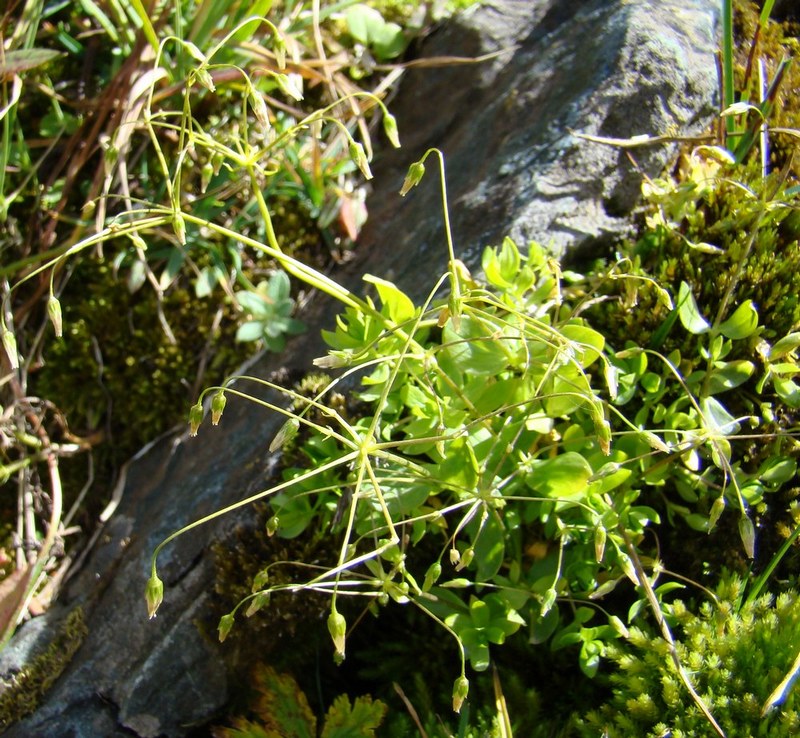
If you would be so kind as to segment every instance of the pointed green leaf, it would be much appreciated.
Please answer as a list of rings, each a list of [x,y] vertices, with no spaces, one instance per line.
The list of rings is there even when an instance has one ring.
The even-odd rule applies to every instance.
[[[414,318],[415,312],[414,304],[410,298],[395,285],[393,283],[375,276],[367,274],[363,278],[365,282],[375,285],[383,305],[392,321],[397,324],[401,324]]]
[[[691,334],[702,334],[707,332],[711,329],[709,324],[700,312],[694,297],[689,286],[686,282],[681,282],[678,298],[678,313],[682,324]]]
[[[700,405],[707,428],[715,435],[719,434],[725,436],[734,434],[738,432],[740,426],[736,420],[725,408],[720,402],[713,397],[705,397],[700,400]]]
[[[752,300],[747,300],[739,306],[732,316],[722,323],[719,327],[720,332],[726,337],[734,340],[746,338],[754,333],[758,326],[758,314],[753,304]]]
[[[800,347],[800,332],[791,333],[777,341],[769,350],[768,357],[770,361],[776,361]]]

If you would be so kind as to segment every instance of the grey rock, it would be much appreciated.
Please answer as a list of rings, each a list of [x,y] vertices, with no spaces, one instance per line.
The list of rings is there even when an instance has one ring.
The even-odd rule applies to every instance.
[[[570,131],[620,138],[675,129],[684,134],[700,132],[710,121],[716,86],[714,62],[717,0],[574,0],[496,0],[462,15],[431,36],[422,47],[422,57],[497,55],[484,63],[409,70],[393,104],[404,145],[399,151],[381,151],[373,166],[377,178],[368,205],[371,214],[356,257],[341,279],[360,292],[360,277],[365,271],[393,279],[418,298],[428,290],[447,261],[437,171],[431,158],[423,183],[403,200],[397,194],[409,164],[434,145],[445,153],[450,208],[458,256],[475,266],[482,248],[509,234],[523,246],[533,238],[560,254],[606,246],[626,231],[642,178],[620,151],[579,140]],[[121,505],[81,570],[67,585],[58,607],[23,627],[0,658],[0,674],[9,675],[41,648],[45,636],[74,605],[84,606],[90,634],[75,658],[35,713],[6,731],[11,738],[181,737],[214,715],[230,696],[224,648],[196,627],[214,600],[210,543],[224,537],[237,518],[233,516],[198,527],[167,546],[158,560],[167,591],[157,619],[148,622],[143,595],[154,547],[174,530],[267,487],[273,458],[265,451],[282,418],[260,407],[231,399],[219,428],[203,427],[197,438],[174,437],[153,446],[130,464]],[[279,364],[304,370],[325,350],[314,331],[293,341]],[[671,147],[636,150],[639,170],[655,176],[675,152]],[[304,319],[314,327],[330,326],[334,306],[317,299]],[[267,356],[249,371],[266,377],[278,364]]]
[[[429,165],[425,184],[402,201],[384,194],[388,185],[398,191],[408,166],[433,145],[445,152],[450,204],[457,250],[466,263],[476,263],[483,248],[509,235],[522,247],[534,239],[556,255],[574,257],[608,248],[630,230],[630,214],[638,203],[642,174],[657,176],[676,153],[675,144],[634,149],[638,172],[623,150],[581,140],[573,132],[603,137],[624,138],[644,134],[655,136],[672,131],[686,136],[701,134],[712,118],[718,89],[715,64],[717,4],[710,0],[639,2],[580,1],[571,3],[509,0],[485,3],[430,38],[424,47],[425,56],[478,56],[497,52],[498,57],[478,65],[408,70],[395,107],[404,148],[387,154],[373,168],[380,183],[370,208],[370,218],[363,242],[392,249],[395,274],[402,274],[402,266],[445,253],[437,175]]]

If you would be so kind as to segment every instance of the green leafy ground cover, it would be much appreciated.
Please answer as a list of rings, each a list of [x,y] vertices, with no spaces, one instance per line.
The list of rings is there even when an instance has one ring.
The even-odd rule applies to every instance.
[[[377,678],[382,702],[333,702],[322,735],[555,735],[783,735],[798,721],[792,683],[800,666],[795,635],[796,539],[800,533],[796,479],[795,413],[800,401],[795,277],[797,181],[791,158],[794,125],[776,126],[784,144],[770,148],[761,122],[778,120],[791,99],[793,66],[780,58],[794,47],[761,13],[740,6],[735,15],[743,29],[757,28],[734,55],[732,6],[723,2],[723,107],[720,130],[684,153],[676,170],[643,186],[644,216],[638,241],[620,246],[615,258],[579,273],[566,271],[536,244],[503,243],[485,248],[480,275],[468,273],[448,235],[449,267],[419,304],[380,275],[366,275],[363,296],[351,293],[280,243],[270,204],[291,192],[319,224],[330,188],[305,166],[322,159],[331,178],[369,173],[370,141],[360,113],[344,121],[333,113],[361,99],[380,112],[387,140],[398,145],[396,126],[378,98],[330,79],[338,93],[288,120],[281,117],[307,80],[292,52],[295,36],[265,22],[275,67],[265,77],[238,66],[204,22],[179,24],[154,56],[174,55],[177,82],[170,98],[151,80],[142,88],[142,135],[150,153],[137,161],[148,172],[147,210],[138,209],[134,195],[100,231],[26,263],[33,268],[14,294],[21,295],[41,274],[49,317],[57,328],[66,315],[52,274],[123,238],[131,243],[112,263],[134,288],[150,280],[159,306],[183,268],[190,267],[196,298],[222,291],[243,316],[236,329],[241,339],[259,338],[275,351],[300,327],[292,315],[292,280],[336,298],[343,305],[334,327],[323,334],[330,351],[314,363],[324,373],[291,388],[257,377],[229,377],[201,391],[190,411],[191,431],[206,433],[204,399],[209,399],[212,425],[223,422],[227,396],[247,397],[248,382],[276,388],[286,401],[262,405],[286,418],[269,451],[283,454],[282,479],[241,503],[264,502],[261,542],[278,539],[283,556],[258,560],[263,547],[243,542],[245,566],[223,564],[221,571],[250,570],[253,579],[219,620],[218,638],[257,639],[247,623],[292,618],[291,602],[310,602],[327,620],[329,667],[310,666],[299,651],[285,669],[348,677],[355,697],[361,679]],[[255,702],[220,735],[281,735],[286,726],[272,708],[278,701],[305,734],[315,735],[315,718],[298,684],[254,664]],[[362,56],[347,62],[357,79],[398,50],[396,18],[352,6],[330,38],[355,40]],[[444,161],[435,149],[411,166],[402,194],[409,194],[424,175],[441,177],[443,217],[448,227]],[[30,372],[29,352],[7,312],[3,337],[9,361]],[[167,538],[155,551],[146,597],[151,616],[166,596],[156,565],[163,546],[212,515]],[[53,458],[46,444],[17,435],[35,451],[20,457],[25,468]],[[208,96],[232,78],[224,102],[237,113],[223,122]],[[323,130],[330,142],[308,160],[301,133]],[[215,200],[239,182],[230,219]],[[252,22],[225,27],[243,50]],[[319,29],[323,13],[291,15],[289,21]],[[314,619],[304,610],[303,628],[315,633]],[[356,393],[341,392],[345,380],[357,380]],[[403,643],[410,622],[419,639]],[[120,161],[118,145],[103,160]]]

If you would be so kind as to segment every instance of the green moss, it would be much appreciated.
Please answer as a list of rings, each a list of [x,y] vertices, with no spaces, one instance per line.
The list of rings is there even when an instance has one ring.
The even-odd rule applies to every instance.
[[[82,608],[78,607],[71,611],[47,648],[29,664],[13,677],[13,681],[6,686],[0,697],[0,730],[4,730],[12,724],[30,714],[36,709],[42,698],[64,671],[82,644],[88,632],[85,622]]]
[[[256,349],[252,344],[235,344],[236,321],[230,308],[222,307],[222,321],[214,322],[218,303],[197,300],[185,280],[165,293],[160,307],[176,341],[172,344],[159,319],[158,296],[147,284],[132,294],[117,277],[109,260],[86,258],[79,262],[62,298],[64,337],[47,348],[44,365],[31,376],[31,392],[49,400],[64,414],[74,435],[92,438],[96,446],[95,477],[106,481],[114,476],[112,471],[154,438],[187,418],[188,409],[203,386],[219,382]],[[82,487],[86,461],[77,458],[64,464],[65,492],[69,496]]]
[[[800,693],[790,690],[783,701],[762,717],[762,708],[791,667],[797,654],[797,633],[800,626],[800,602],[796,591],[790,590],[776,597],[766,595],[739,606],[743,584],[738,577],[726,577],[717,589],[718,603],[704,602],[695,609],[680,600],[667,608],[681,662],[690,674],[694,686],[728,736],[794,736],[800,729]],[[626,736],[710,736],[716,734],[692,700],[676,672],[665,641],[648,628],[632,628],[627,640],[608,643],[606,655],[616,667],[607,677],[614,695],[603,707],[587,714],[581,722],[579,734],[585,736],[607,735],[611,738]]]

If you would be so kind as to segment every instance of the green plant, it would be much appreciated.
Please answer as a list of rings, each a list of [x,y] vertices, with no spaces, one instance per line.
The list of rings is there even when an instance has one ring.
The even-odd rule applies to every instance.
[[[285,271],[275,271],[268,281],[262,282],[253,290],[237,292],[235,296],[243,310],[249,314],[249,320],[240,325],[236,338],[240,341],[263,341],[269,350],[279,352],[285,348],[286,336],[302,332],[306,328],[301,322],[291,317],[294,310],[294,302],[290,296],[290,283]]]
[[[253,684],[257,697],[252,705],[253,719],[242,717],[233,719],[233,728],[217,727],[212,732],[215,738],[276,738],[281,735],[297,738],[374,738],[386,712],[386,706],[378,700],[373,700],[368,696],[356,698],[352,704],[347,695],[341,695],[335,699],[326,714],[323,725],[317,731],[317,720],[310,708],[307,698],[291,675],[279,674],[271,667],[260,667],[254,671]]]
[[[783,736],[795,734],[800,727],[797,692],[787,688],[773,700],[774,692],[792,666],[797,650],[796,635],[800,622],[800,602],[794,589],[775,596],[768,594],[742,601],[745,581],[728,573],[717,587],[716,596],[693,609],[691,604],[678,599],[664,606],[665,615],[678,635],[676,645],[681,661],[691,670],[695,685],[728,736]],[[587,714],[580,723],[579,734],[587,737],[602,734],[610,736],[701,736],[713,734],[705,718],[690,701],[682,689],[665,641],[645,626],[631,628],[624,638],[609,645],[605,652],[614,667],[607,678],[613,688],[613,696],[603,707]]]

